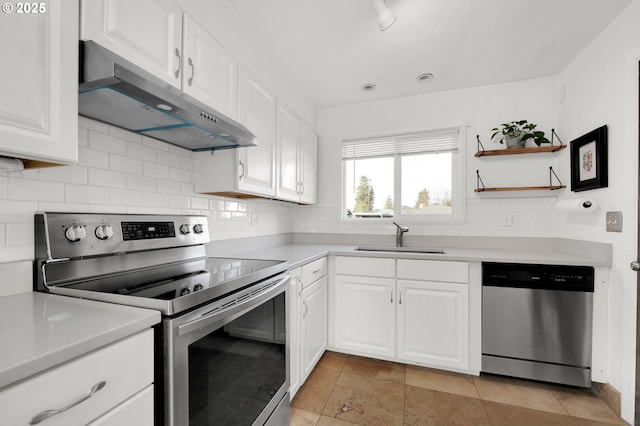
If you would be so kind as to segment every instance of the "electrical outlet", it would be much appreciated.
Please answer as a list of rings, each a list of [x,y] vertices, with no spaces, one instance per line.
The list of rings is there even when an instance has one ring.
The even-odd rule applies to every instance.
[[[254,212],[255,213],[251,213],[251,227],[258,227],[260,223],[260,218],[259,214]]]
[[[622,212],[618,211],[611,211],[606,213],[606,232],[622,232]]]
[[[517,213],[513,212],[509,213],[501,213],[500,220],[500,225],[503,226],[513,226],[517,225],[518,221],[518,217]]]

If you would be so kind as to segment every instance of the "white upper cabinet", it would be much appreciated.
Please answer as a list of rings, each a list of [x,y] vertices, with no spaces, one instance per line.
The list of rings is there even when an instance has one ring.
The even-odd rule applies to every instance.
[[[317,202],[317,134],[307,125],[301,121],[300,137],[299,162],[299,167],[298,174],[300,197],[299,202],[307,204],[311,204]]]
[[[316,202],[317,170],[317,136],[313,130],[299,119],[292,110],[287,107],[283,102],[277,101],[276,127],[277,177],[276,181],[277,185],[276,196],[280,199],[302,203],[311,204]]]
[[[82,4],[81,25],[81,39],[92,40],[139,66],[155,76],[176,87],[208,106],[233,119],[237,119],[237,59],[226,50],[206,31],[190,17],[182,12],[180,8],[170,0],[138,0],[134,1],[114,0],[84,0]]]
[[[182,90],[186,93],[218,111],[233,119],[237,119],[238,81],[238,61],[207,32],[190,17],[185,13],[183,23],[184,38],[183,42],[182,83]]]
[[[258,142],[258,146],[237,149],[239,173],[238,178],[238,189],[252,193],[270,196],[275,196],[276,188],[276,159],[275,128],[276,98],[274,94],[244,68],[240,66],[238,84],[238,121],[256,135]]]
[[[77,162],[77,110],[78,28],[77,24],[78,4],[73,1],[48,1],[41,3],[45,8],[43,13],[17,14],[3,14],[0,30],[2,51],[5,58],[3,62],[3,76],[0,86],[0,155],[61,164]],[[33,162],[27,162],[24,166],[37,165]]]
[[[182,10],[170,0],[83,0],[81,6],[81,39],[94,41],[111,50],[172,85],[180,89],[183,71],[182,36]]]
[[[230,150],[220,150],[212,152],[195,152],[196,163],[195,184],[195,192],[237,197],[241,198],[256,196],[274,197],[276,193],[276,161],[275,128],[276,99],[274,94],[244,68],[240,66],[238,84],[238,121],[256,135],[258,145]]]
[[[298,149],[300,138],[300,121],[293,111],[288,108],[285,104],[278,100],[277,104],[276,127],[277,159],[278,164],[277,187],[276,194],[278,198],[290,201],[299,201],[298,160]]]

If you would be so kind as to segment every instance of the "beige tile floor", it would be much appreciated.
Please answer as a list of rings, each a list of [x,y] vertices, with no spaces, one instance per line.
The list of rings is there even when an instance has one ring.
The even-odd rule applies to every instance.
[[[478,377],[330,352],[326,352],[292,402],[291,425],[297,426],[308,425],[336,426],[343,425],[454,425],[529,426],[626,425],[602,400],[592,394],[589,390],[486,375]]]

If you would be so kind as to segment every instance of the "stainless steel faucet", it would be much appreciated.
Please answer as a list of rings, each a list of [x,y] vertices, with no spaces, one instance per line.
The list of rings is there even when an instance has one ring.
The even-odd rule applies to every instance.
[[[399,225],[395,222],[392,223],[397,227],[396,234],[396,247],[402,247],[403,245],[403,234],[409,231],[409,227]]]

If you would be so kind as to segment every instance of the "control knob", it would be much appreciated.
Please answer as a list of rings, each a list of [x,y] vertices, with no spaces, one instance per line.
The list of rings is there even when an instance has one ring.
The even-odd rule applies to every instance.
[[[100,240],[108,240],[112,238],[114,234],[113,227],[110,225],[106,224],[104,225],[100,225],[95,229],[95,233],[96,237]]]
[[[180,232],[185,235],[190,233],[190,228],[189,224],[182,224],[180,227]]]
[[[203,225],[201,224],[195,224],[193,228],[195,234],[201,234],[204,230]]]
[[[83,240],[86,236],[86,230],[84,226],[78,225],[72,225],[65,229],[65,236],[68,241],[73,242],[77,242]]]

